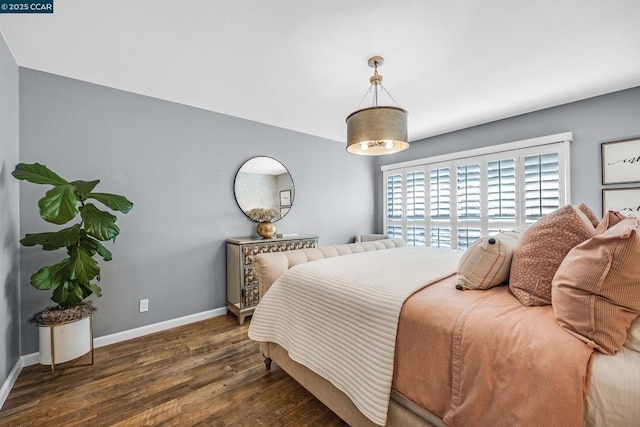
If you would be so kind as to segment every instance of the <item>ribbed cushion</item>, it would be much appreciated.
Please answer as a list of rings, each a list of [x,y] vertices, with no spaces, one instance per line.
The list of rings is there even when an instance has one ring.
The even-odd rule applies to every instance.
[[[576,245],[595,235],[595,228],[585,214],[576,207],[567,205],[552,212],[533,224],[526,230],[514,252],[509,281],[509,287],[516,298],[525,306],[538,306],[551,304],[551,283],[556,271],[568,252]]]
[[[561,264],[553,279],[552,293],[553,309],[558,323],[570,333],[606,354],[614,354],[622,347],[627,337],[627,332],[632,322],[640,312],[640,220],[629,216],[601,234],[597,235],[572,249]]]
[[[493,236],[482,237],[475,241],[464,253],[458,265],[457,288],[462,289],[478,289],[482,290],[506,283],[509,277],[513,253],[523,232],[527,226],[525,225],[510,231]]]

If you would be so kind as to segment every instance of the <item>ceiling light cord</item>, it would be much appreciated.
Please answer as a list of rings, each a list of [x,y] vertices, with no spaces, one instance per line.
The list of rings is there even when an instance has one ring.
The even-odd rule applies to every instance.
[[[374,74],[371,78],[370,81],[372,86],[374,86],[374,91],[373,106],[378,106],[378,85],[382,86],[382,76],[379,75],[378,70],[378,60],[374,61]]]
[[[382,75],[379,74],[378,69],[378,65],[381,65],[379,61],[375,60],[377,61],[373,61],[374,70],[374,74],[370,78],[370,86],[361,99],[356,108],[357,109],[361,108],[365,99],[369,96],[371,96],[373,101],[371,105],[375,107],[379,106],[380,94],[384,93],[390,98],[394,105],[399,107],[399,104],[391,94],[384,86],[382,83],[383,79]]]

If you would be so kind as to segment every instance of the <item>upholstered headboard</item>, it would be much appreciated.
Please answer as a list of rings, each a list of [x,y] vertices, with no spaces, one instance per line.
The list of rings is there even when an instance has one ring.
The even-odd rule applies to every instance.
[[[300,264],[321,259],[364,252],[378,250],[388,249],[406,246],[405,240],[398,238],[365,242],[306,249],[302,249],[290,251],[260,254],[253,257],[253,266],[254,272],[259,281],[260,293],[261,297],[275,281],[279,277],[290,268]]]

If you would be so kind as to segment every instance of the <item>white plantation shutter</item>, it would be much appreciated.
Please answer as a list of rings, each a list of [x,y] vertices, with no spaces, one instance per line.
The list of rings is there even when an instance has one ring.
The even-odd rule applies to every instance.
[[[527,222],[532,222],[549,213],[556,209],[560,206],[559,175],[559,162],[557,153],[548,153],[546,154],[529,155],[524,158],[525,190],[525,214]]]
[[[481,209],[480,182],[481,168],[480,164],[465,164],[457,166],[457,208],[458,220],[472,219],[479,220],[481,216]]]
[[[457,214],[457,249],[465,249],[482,235],[481,216],[482,218],[482,201],[481,190],[483,186],[482,162],[482,158],[471,158],[453,162],[456,166],[456,172]]]
[[[445,248],[451,248],[451,227],[431,227],[430,231],[431,233],[431,237],[430,246],[434,247]]]
[[[567,133],[432,158],[383,167],[383,175],[385,182],[385,232],[390,237],[402,237],[411,245],[421,245],[465,249],[481,236],[503,232],[526,222],[531,222],[569,202],[569,143],[573,135]]]
[[[386,234],[388,238],[403,238],[403,227],[401,226],[394,226],[392,225],[387,227],[387,232]]]
[[[386,174],[386,225],[385,229],[387,237],[397,237],[404,238],[409,245],[420,246],[427,245],[426,239],[425,214],[426,200],[425,196],[426,188],[426,179],[424,170],[404,170],[400,173]]]
[[[386,192],[387,202],[386,218],[391,221],[401,220],[402,218],[403,195],[402,194],[402,174],[395,174],[387,177],[387,188]]]
[[[512,229],[525,222],[520,214],[519,207],[521,203],[519,198],[522,181],[518,172],[522,169],[519,165],[519,160],[522,154],[522,150],[514,150],[492,154],[486,156],[487,192],[486,224],[487,228],[486,234],[491,235]]]
[[[515,164],[515,158],[506,158],[500,160],[488,161],[487,166],[487,214],[489,221],[496,220],[516,220],[516,187]]]
[[[452,187],[451,166],[448,162],[447,164],[436,164],[429,168],[430,185],[429,202],[430,217],[429,215],[430,246],[449,248],[451,247],[452,217]]]
[[[409,221],[420,220],[424,220],[425,214],[425,173],[421,171],[407,173],[406,179],[407,183],[407,218]]]
[[[406,239],[409,245],[418,246],[425,246],[425,228],[424,224],[425,216],[425,175],[424,171],[413,171],[406,174],[407,189],[406,208],[407,206]]]
[[[432,219],[450,219],[451,215],[451,175],[449,166],[444,168],[432,169],[430,172],[430,214]]]

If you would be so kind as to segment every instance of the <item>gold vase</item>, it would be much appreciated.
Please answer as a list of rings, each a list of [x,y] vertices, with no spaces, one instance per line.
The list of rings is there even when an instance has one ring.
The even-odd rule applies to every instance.
[[[256,230],[258,234],[259,235],[265,239],[269,239],[273,237],[276,233],[276,228],[275,224],[270,221],[262,221],[264,222],[259,222],[256,228]]]

